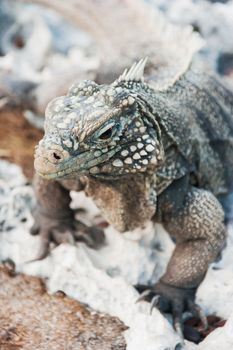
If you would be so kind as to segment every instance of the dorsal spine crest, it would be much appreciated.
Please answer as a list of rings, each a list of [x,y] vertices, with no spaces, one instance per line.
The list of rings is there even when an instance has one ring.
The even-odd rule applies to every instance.
[[[129,69],[125,69],[122,75],[115,81],[114,85],[118,84],[118,83],[126,81],[129,82],[129,81],[136,82],[143,82],[144,80],[144,71],[146,63],[147,63],[148,57],[145,57],[138,62],[134,62],[134,64]]]

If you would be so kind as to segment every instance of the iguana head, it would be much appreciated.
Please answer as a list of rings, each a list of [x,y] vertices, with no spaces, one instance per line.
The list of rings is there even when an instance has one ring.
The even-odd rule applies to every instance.
[[[45,134],[36,149],[35,156],[35,170],[43,177],[49,179],[72,177],[82,174],[112,178],[138,172],[145,172],[149,166],[156,166],[162,157],[162,146],[160,140],[160,131],[157,125],[153,125],[154,120],[145,119],[146,111],[139,93],[141,89],[150,89],[143,82],[143,72],[146,60],[142,60],[125,71],[112,85],[99,85],[91,81],[85,81],[79,84],[74,84],[70,89],[67,95],[57,98],[50,102],[46,110],[45,129]]]

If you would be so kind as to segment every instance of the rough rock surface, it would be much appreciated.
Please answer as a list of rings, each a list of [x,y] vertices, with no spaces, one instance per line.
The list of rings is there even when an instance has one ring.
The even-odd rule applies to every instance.
[[[54,295],[49,295],[41,279],[20,274],[12,275],[7,272],[6,268],[0,265],[0,350],[7,350],[19,349],[24,350],[46,350],[50,349],[55,350],[82,350],[86,349],[91,350],[123,350],[127,347],[122,332],[127,328],[119,319],[87,310],[84,306],[78,302],[67,297],[63,293],[58,292]]]

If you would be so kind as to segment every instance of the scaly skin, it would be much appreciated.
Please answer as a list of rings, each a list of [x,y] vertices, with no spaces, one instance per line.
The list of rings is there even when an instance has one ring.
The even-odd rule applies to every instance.
[[[231,115],[233,96],[213,79],[193,72],[191,68],[170,87],[163,91],[155,90],[143,81],[142,77],[145,60],[141,60],[111,85],[98,85],[90,81],[86,81],[71,88],[67,96],[61,97],[51,102],[46,110],[45,135],[35,153],[35,169],[40,177],[35,188],[39,202],[35,218],[36,232],[40,232],[46,243],[52,237],[58,244],[61,240],[60,231],[67,231],[75,237],[74,220],[69,205],[69,190],[84,190],[97,204],[108,221],[121,232],[141,227],[149,220],[162,223],[166,229],[176,240],[176,247],[164,275],[152,289],[144,295],[147,300],[157,301],[158,307],[163,311],[172,311],[175,328],[181,333],[182,313],[187,309],[200,314],[200,311],[194,301],[197,288],[203,279],[209,265],[218,255],[224,245],[225,239],[224,212],[216,196],[229,192],[232,188],[233,161],[232,157],[233,145],[233,121]]]

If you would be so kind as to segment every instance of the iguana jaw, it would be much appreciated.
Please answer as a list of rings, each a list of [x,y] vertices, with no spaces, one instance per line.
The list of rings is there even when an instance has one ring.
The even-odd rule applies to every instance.
[[[48,149],[46,149],[42,146],[38,146],[35,153],[35,157],[34,166],[37,173],[42,177],[49,180],[52,179],[56,179],[68,177],[75,177],[81,174],[94,174],[97,166],[102,165],[110,159],[115,153],[116,149],[112,150],[105,154],[103,154],[99,157],[93,158],[91,151],[86,151],[81,153],[76,156],[70,156],[68,152],[63,150],[59,145],[54,145]]]

